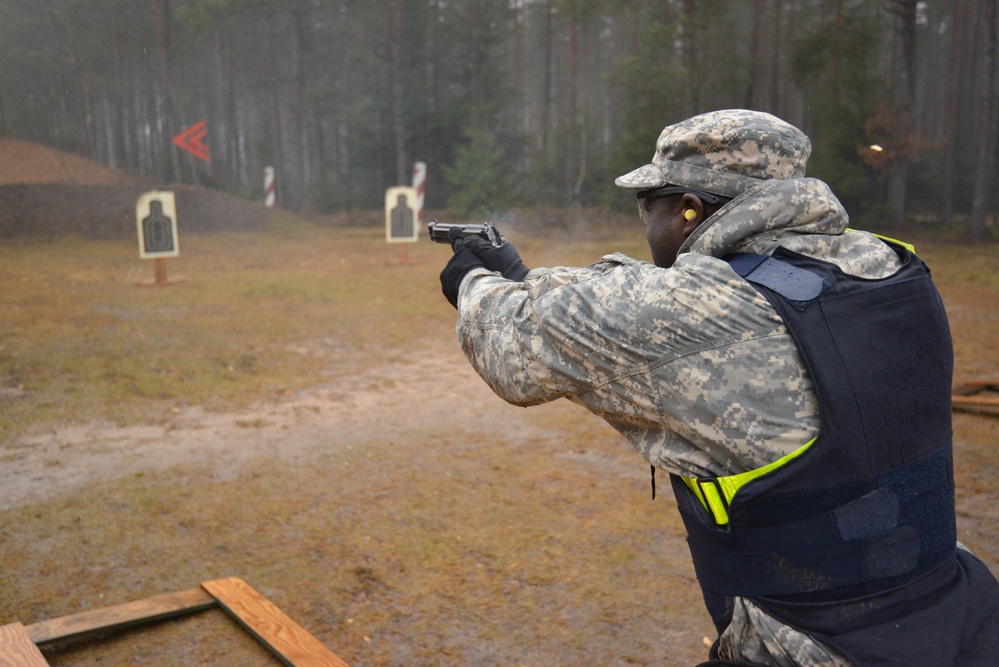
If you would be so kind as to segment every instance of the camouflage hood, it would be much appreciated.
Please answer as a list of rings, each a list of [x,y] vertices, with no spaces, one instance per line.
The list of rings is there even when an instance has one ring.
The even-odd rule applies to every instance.
[[[729,253],[750,251],[769,254],[776,245],[797,245],[794,238],[810,235],[841,235],[847,228],[848,216],[838,199],[824,182],[813,178],[799,178],[787,180],[767,180],[751,188],[731,201],[702,223],[687,239],[677,254],[694,253],[720,258]]]

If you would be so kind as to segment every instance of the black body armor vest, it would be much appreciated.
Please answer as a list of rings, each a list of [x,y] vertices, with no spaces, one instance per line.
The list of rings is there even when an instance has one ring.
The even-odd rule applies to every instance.
[[[873,280],[850,276],[831,264],[780,248],[770,257],[742,253],[726,257],[734,270],[763,294],[780,314],[803,357],[819,400],[819,437],[804,454],[740,487],[727,508],[729,524],[720,527],[681,480],[672,479],[696,571],[710,612],[720,633],[731,619],[731,596],[747,597],[780,620],[834,646],[858,664],[980,664],[974,661],[956,662],[971,633],[999,627],[999,595],[995,579],[977,559],[956,546],[951,440],[952,345],[945,311],[925,265],[908,250],[893,244],[903,267],[889,278]]]

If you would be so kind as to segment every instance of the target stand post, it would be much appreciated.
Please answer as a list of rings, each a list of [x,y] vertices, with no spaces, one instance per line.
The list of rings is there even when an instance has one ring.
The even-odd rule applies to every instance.
[[[169,283],[167,259],[162,257],[158,257],[153,259],[154,265],[154,280],[157,285],[165,285]]]

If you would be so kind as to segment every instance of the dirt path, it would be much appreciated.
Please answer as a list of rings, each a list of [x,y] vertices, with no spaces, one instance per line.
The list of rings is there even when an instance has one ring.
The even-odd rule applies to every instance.
[[[198,407],[183,408],[147,425],[121,426],[100,422],[63,427],[10,442],[4,452],[4,465],[0,467],[1,511],[66,495],[96,484],[144,472],[164,471],[184,465],[207,470],[217,479],[236,479],[244,469],[263,459],[279,460],[292,467],[306,466],[321,456],[358,449],[372,443],[399,442],[416,458],[428,442],[416,443],[411,434],[436,434],[465,429],[487,437],[498,445],[532,440],[549,442],[559,453],[565,433],[545,426],[543,416],[507,404],[497,398],[471,368],[453,341],[442,341],[416,357],[393,360],[352,373],[303,391],[235,412],[208,412]],[[980,445],[957,443],[955,456],[959,474],[958,519],[961,535],[976,544],[979,555],[993,568],[999,561],[993,548],[996,543],[992,496],[969,492],[988,485],[978,478],[991,478],[996,462]],[[574,458],[600,471],[596,474],[630,480],[644,478],[645,467],[622,439],[612,455],[590,452]],[[954,421],[958,432],[972,430],[966,424],[973,419],[994,429],[994,418],[957,414]],[[581,418],[591,418],[574,405],[560,405],[559,409],[580,411]]]
[[[443,416],[456,425],[474,423],[480,430],[511,434],[511,417],[524,412],[499,400],[467,364],[456,345],[440,345],[414,358],[390,362],[239,412],[213,413],[194,407],[175,411],[152,425],[120,426],[99,422],[63,427],[9,444],[0,474],[0,487],[5,490],[2,509],[43,501],[93,484],[146,471],[166,470],[183,464],[210,468],[218,478],[233,479],[248,462],[265,457],[276,458],[292,465],[303,465],[320,452],[324,454],[376,440],[396,439],[408,432],[427,432],[439,427]],[[533,427],[521,420],[512,429],[519,438]]]

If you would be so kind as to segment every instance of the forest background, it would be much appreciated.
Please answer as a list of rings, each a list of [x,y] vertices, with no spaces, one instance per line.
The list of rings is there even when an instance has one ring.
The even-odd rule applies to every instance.
[[[623,207],[631,203],[612,185],[614,177],[649,161],[662,126],[714,108],[745,107],[773,112],[802,128],[814,142],[808,174],[829,181],[855,219],[885,228],[921,224],[950,224],[977,241],[995,234],[996,0],[144,0],[3,0],[0,4],[0,136],[30,140],[79,154],[154,181],[198,183],[260,200],[264,166],[276,167],[280,208],[323,213],[380,208],[385,187],[409,183],[415,160],[429,164],[426,206],[462,217],[493,215],[517,207]],[[172,146],[171,137],[204,118],[212,160],[202,162]]]

